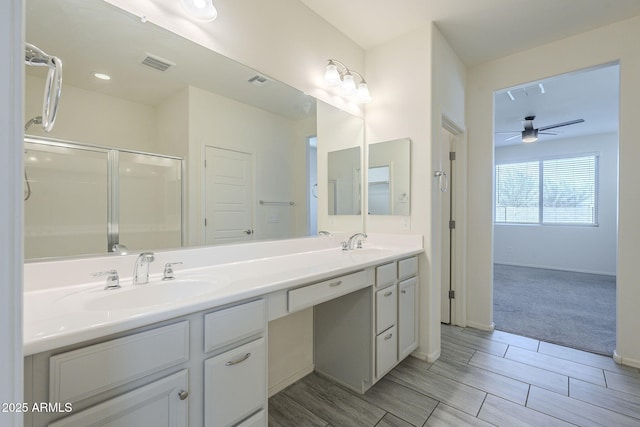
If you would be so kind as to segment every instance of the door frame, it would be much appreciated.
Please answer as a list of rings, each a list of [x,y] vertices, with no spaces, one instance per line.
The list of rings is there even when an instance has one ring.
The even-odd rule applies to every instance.
[[[451,205],[452,215],[456,222],[455,231],[452,235],[451,272],[451,288],[455,293],[455,297],[451,302],[451,325],[467,327],[467,302],[466,298],[467,292],[466,257],[467,227],[467,143],[467,136],[465,128],[445,113],[441,115],[441,127],[452,135],[453,139],[452,144],[455,148],[455,159],[454,167],[450,181],[455,187],[455,191],[452,190],[452,196]],[[449,219],[441,219],[448,223]],[[445,225],[441,223],[437,226],[441,227]],[[439,268],[446,268],[441,264]]]

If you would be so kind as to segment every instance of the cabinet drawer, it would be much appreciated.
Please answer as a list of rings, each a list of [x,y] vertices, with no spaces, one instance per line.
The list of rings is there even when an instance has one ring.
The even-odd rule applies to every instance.
[[[98,425],[121,426],[165,426],[186,427],[188,423],[188,399],[180,399],[180,393],[189,390],[188,383],[188,373],[186,369],[179,372],[127,393],[66,417],[50,424],[49,427],[82,427]]]
[[[267,391],[266,380],[266,362],[265,339],[261,338],[206,360],[204,364],[205,370],[204,378],[205,382],[205,426],[212,427],[220,427],[233,425],[259,410],[265,408]]]
[[[210,313],[204,316],[205,327],[204,332],[204,352],[206,353],[233,343],[233,342],[238,341],[263,332],[266,324],[265,303],[262,299]]]
[[[380,378],[396,364],[397,360],[397,339],[396,328],[395,325],[377,336],[376,341],[376,377]]]
[[[398,261],[398,278],[401,279],[416,275],[418,272],[418,260],[416,256],[404,259]]]
[[[376,286],[379,287],[392,283],[396,278],[397,269],[395,261],[390,263],[386,264],[376,267]]]
[[[396,324],[397,312],[397,299],[396,286],[393,285],[376,292],[376,335]]]
[[[363,271],[350,274],[288,291],[288,310],[291,312],[315,305],[354,291],[367,286],[366,273]]]
[[[50,383],[49,400],[53,402],[76,402],[86,398],[189,360],[189,321],[184,321],[171,325],[162,327],[53,356],[49,359],[50,367]]]

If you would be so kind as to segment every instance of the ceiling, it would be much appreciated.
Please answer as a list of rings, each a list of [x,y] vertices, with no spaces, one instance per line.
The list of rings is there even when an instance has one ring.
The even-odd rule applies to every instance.
[[[382,0],[300,0],[364,49],[370,49],[425,25],[433,21],[464,63],[469,67],[542,45],[625,19],[640,15],[640,0],[397,0],[392,3]],[[609,67],[582,73],[575,73],[539,82],[525,82],[520,86],[512,88],[514,93],[524,93],[523,89],[530,87],[529,96],[522,96],[513,101],[506,95],[506,89],[495,95],[495,132],[516,131],[508,134],[496,133],[495,142],[496,146],[522,143],[520,138],[506,140],[522,131],[524,116],[536,116],[533,127],[537,128],[580,118],[585,119],[584,123],[558,128],[555,135],[540,135],[540,141],[616,131],[618,126],[618,100],[619,86],[618,67]],[[546,93],[536,95],[531,88],[542,82]]]
[[[370,49],[427,24],[433,21],[465,64],[471,66],[548,43],[635,16],[640,15],[640,1],[636,0],[396,0],[392,2],[384,0],[299,0],[366,50]]]

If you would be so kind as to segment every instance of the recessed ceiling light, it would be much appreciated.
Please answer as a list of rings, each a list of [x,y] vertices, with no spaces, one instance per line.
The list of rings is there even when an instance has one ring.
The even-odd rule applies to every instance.
[[[112,78],[108,75],[103,73],[95,73],[92,75],[97,78],[103,80],[109,80]]]

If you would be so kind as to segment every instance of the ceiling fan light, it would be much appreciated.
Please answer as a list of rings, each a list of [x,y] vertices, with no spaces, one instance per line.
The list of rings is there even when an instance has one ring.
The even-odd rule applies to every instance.
[[[522,133],[522,142],[527,143],[529,143],[534,142],[538,140],[538,129],[525,129]]]
[[[212,0],[181,0],[181,4],[183,8],[190,16],[199,21],[208,22],[215,20],[217,17],[217,10],[213,4]]]

